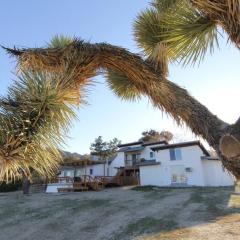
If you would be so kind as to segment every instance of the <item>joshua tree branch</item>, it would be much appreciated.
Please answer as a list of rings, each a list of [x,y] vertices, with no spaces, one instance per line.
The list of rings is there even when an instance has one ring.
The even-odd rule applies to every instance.
[[[169,114],[180,124],[183,122],[187,124],[195,134],[203,137],[213,147],[218,150],[221,142],[222,152],[225,157],[229,157],[224,154],[229,152],[224,150],[225,143],[230,144],[222,138],[227,134],[230,136],[234,134],[232,126],[226,123],[213,114],[203,105],[194,98],[184,89],[165,78],[158,72],[146,61],[139,56],[130,52],[125,49],[103,43],[95,44],[86,43],[82,41],[76,40],[70,45],[62,49],[25,49],[21,50],[13,49],[7,49],[8,52],[19,58],[20,67],[25,68],[30,68],[53,71],[61,71],[67,63],[70,67],[76,69],[80,77],[75,81],[83,82],[87,79],[97,74],[99,69],[109,69],[121,72],[127,76],[128,78],[142,94],[148,96],[153,105]],[[240,178],[240,167],[233,173]]]

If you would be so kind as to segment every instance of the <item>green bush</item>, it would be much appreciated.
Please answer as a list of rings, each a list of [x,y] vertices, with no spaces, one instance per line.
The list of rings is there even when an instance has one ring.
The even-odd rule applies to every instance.
[[[8,192],[20,190],[22,187],[22,181],[18,180],[20,181],[17,181],[10,183],[7,184],[6,182],[1,183],[0,186],[0,192]]]

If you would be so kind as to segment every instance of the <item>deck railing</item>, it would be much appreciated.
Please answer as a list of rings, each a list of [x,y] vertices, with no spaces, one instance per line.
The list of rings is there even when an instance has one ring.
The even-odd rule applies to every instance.
[[[71,177],[59,177],[55,179],[50,179],[52,180],[48,182],[51,183],[72,183],[73,187],[78,188],[80,185],[86,188],[89,187],[95,190],[99,190],[105,187],[106,186],[116,185],[120,186],[129,185],[135,185],[139,184],[139,180],[137,176],[125,176],[121,175],[121,172],[115,176],[100,176],[82,175],[78,177],[73,178]]]

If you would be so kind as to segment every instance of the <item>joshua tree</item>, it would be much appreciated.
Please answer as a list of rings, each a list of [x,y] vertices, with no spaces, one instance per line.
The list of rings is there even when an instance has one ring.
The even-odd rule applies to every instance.
[[[33,71],[28,71],[22,72],[18,78],[8,90],[8,95],[4,98],[0,99],[0,181],[8,182],[18,178],[23,178],[23,189],[24,193],[28,193],[31,176],[32,171],[47,177],[55,173],[61,160],[61,155],[58,149],[63,142],[64,138],[68,131],[71,119],[75,117],[73,106],[78,105],[81,100],[81,96],[78,91],[81,84],[77,84],[76,75],[67,70],[66,75]]]
[[[240,181],[240,118],[232,125],[225,122],[220,119],[194,98],[185,90],[167,79],[167,63],[171,61],[180,60],[184,63],[196,62],[198,58],[203,59],[208,48],[212,51],[218,37],[216,29],[220,27],[229,35],[229,39],[239,48],[240,23],[239,18],[239,0],[234,0],[161,0],[153,2],[151,9],[141,13],[135,23],[135,34],[137,42],[143,49],[147,56],[141,57],[122,48],[103,43],[92,44],[76,39],[60,47],[54,47],[31,49],[6,49],[10,53],[18,58],[20,70],[31,69],[47,71],[51,73],[64,73],[66,64],[78,77],[74,79],[77,84],[85,84],[102,70],[106,69],[106,78],[110,87],[119,97],[130,100],[136,99],[143,95],[148,97],[154,106],[164,111],[174,118],[178,124],[186,123],[196,135],[203,137],[219,154],[225,167],[234,174],[236,178]]]
[[[231,42],[238,48],[240,48],[240,0],[153,0],[151,7],[140,13],[137,18],[134,24],[134,29],[135,37],[139,46],[144,49],[144,53],[155,68],[161,71],[166,77],[168,73],[168,62],[179,62],[184,65],[189,64],[193,64],[202,61],[208,50],[212,53],[218,45],[219,31],[222,29],[227,33]]]

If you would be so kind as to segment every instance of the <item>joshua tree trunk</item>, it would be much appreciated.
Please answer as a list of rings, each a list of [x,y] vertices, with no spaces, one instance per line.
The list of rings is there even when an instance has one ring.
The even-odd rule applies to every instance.
[[[23,194],[29,194],[30,186],[30,181],[27,175],[23,173],[22,176],[22,186]]]
[[[164,111],[174,118],[178,124],[186,123],[196,135],[203,137],[218,153],[225,167],[240,181],[240,119],[233,125],[228,124],[220,119],[194,98],[185,90],[167,79],[148,62],[137,55],[130,52],[122,48],[102,43],[96,44],[92,44],[77,40],[68,46],[62,49],[25,49],[21,50],[11,49],[6,49],[12,54],[18,57],[21,68],[25,68],[54,71],[66,71],[66,62],[69,68],[76,69],[78,74],[76,80],[76,85],[81,85],[97,74],[99,69],[109,69],[120,72],[126,76],[143,95],[148,96],[154,106]]]

